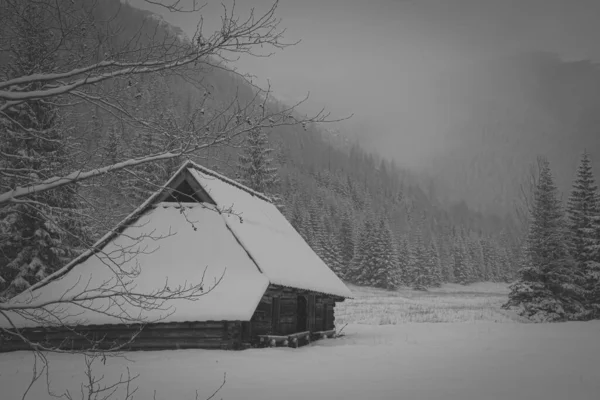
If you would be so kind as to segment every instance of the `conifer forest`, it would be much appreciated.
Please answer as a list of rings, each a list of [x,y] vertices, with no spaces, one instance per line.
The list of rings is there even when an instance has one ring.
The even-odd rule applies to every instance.
[[[597,398],[598,325],[600,318],[600,51],[597,44],[600,2],[541,1],[459,0],[398,1],[314,0],[222,0],[0,0],[0,398],[176,399],[201,398],[545,399]]]
[[[479,211],[468,198],[452,201],[439,194],[444,189],[430,176],[360,144],[335,123],[318,116],[314,120],[280,101],[268,91],[257,90],[246,78],[220,67],[217,55],[218,46],[197,57],[205,65],[182,72],[163,67],[153,70],[115,73],[115,67],[98,68],[98,82],[85,87],[86,91],[71,89],[62,81],[58,85],[66,90],[53,95],[55,71],[73,71],[88,62],[106,63],[133,58],[126,51],[136,51],[141,65],[152,56],[175,61],[191,44],[176,27],[122,2],[111,0],[97,6],[83,1],[84,8],[70,7],[62,20],[44,3],[11,7],[12,1],[3,1],[4,28],[12,32],[4,36],[1,56],[2,90],[0,185],[4,193],[0,213],[0,292],[5,300],[44,279],[86,249],[165,183],[185,158],[192,159],[273,198],[284,215],[316,253],[340,278],[350,283],[393,290],[401,286],[423,291],[450,282],[464,285],[484,281],[513,283],[508,306],[520,307],[520,313],[531,318],[558,320],[597,318],[599,313],[600,205],[592,168],[593,155],[584,151],[570,190],[559,190],[547,159],[528,158],[529,168],[513,179],[522,183],[504,212]],[[12,197],[10,192],[77,171],[91,170],[158,155],[157,160],[119,168],[86,179],[20,197]],[[92,37],[91,28],[98,29],[110,14],[115,16],[115,31],[105,37]],[[64,23],[73,30],[56,36],[56,23]],[[295,120],[293,124],[267,117],[267,112]],[[17,85],[30,76],[26,90]],[[192,138],[190,133],[202,130],[202,135]],[[38,98],[35,91],[49,93]],[[148,44],[161,43],[155,50]],[[135,36],[136,45],[127,41]],[[93,45],[94,53],[84,50]]]

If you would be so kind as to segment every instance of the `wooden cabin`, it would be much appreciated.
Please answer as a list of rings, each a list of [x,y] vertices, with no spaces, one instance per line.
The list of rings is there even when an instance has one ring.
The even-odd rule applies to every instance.
[[[128,350],[200,348],[209,349],[240,349],[252,346],[298,346],[315,339],[332,336],[335,332],[335,304],[351,296],[349,289],[314,252],[267,197],[191,161],[186,161],[164,186],[88,251],[43,281],[10,300],[9,304],[30,305],[30,315],[8,312],[5,318],[0,317],[0,328],[15,330],[33,342],[46,346],[66,348],[110,347],[120,343]],[[124,271],[138,271],[132,282],[138,292],[150,293],[165,287],[201,282],[206,292],[196,301],[178,298],[166,301],[161,307],[140,309],[124,300],[117,307],[103,298],[84,303],[76,300],[56,306],[39,306],[94,288],[101,288],[114,284],[116,264]],[[29,345],[14,335],[0,334],[0,351],[27,350]]]

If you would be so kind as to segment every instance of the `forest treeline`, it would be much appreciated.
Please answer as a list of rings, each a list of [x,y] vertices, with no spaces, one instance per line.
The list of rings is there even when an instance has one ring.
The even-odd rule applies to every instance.
[[[566,206],[561,203],[561,195],[556,185],[547,159],[541,157],[538,162],[539,172],[530,210],[529,229],[526,239],[523,243],[523,256],[520,261],[518,278],[512,286],[506,308],[515,307],[521,315],[537,321],[587,320],[600,318],[600,198],[593,174],[591,160],[588,152],[583,152]]]
[[[360,284],[391,288],[403,285],[424,288],[446,282],[468,283],[480,280],[511,281],[520,252],[518,227],[511,217],[500,217],[473,212],[463,203],[442,205],[430,194],[431,182],[331,133],[326,127],[313,123],[274,125],[186,155],[201,164],[253,184],[243,174],[241,152],[251,146],[272,147],[270,173],[277,173],[276,188],[281,209],[295,228],[341,278]],[[240,76],[210,63],[194,76],[194,85],[176,74],[147,73],[99,83],[92,87],[89,96],[102,96],[127,110],[126,116],[119,116],[101,102],[76,102],[65,107],[38,99],[24,101],[2,120],[2,150],[0,186],[6,190],[61,175],[78,168],[89,169],[158,154],[181,142],[181,132],[203,130],[202,140],[213,144],[230,121],[242,127],[260,107],[249,108],[254,103],[275,113],[283,113],[288,106],[258,91]],[[36,195],[27,202],[11,202],[0,209],[1,230],[0,295],[9,297],[43,279],[94,243],[166,182],[183,160],[177,157],[165,161],[145,163]],[[34,73],[48,73],[72,61],[51,50],[52,37],[46,14],[35,7],[23,8],[23,24],[10,25],[17,34],[0,55],[3,80]],[[130,35],[140,34],[141,45],[147,36],[179,43],[181,31],[146,12],[114,0],[96,6],[80,23],[89,23],[89,18],[117,23],[122,29],[102,45],[117,47]],[[94,40],[84,31],[78,32],[68,50],[76,53]],[[110,53],[108,46],[106,52],[88,53],[91,62]],[[249,114],[238,122],[242,111]],[[43,139],[35,132],[45,132]]]
[[[392,289],[403,285],[422,290],[448,281],[464,284],[479,281],[513,281],[527,253],[521,244],[528,233],[520,220],[510,213],[500,216],[472,211],[465,203],[442,203],[433,194],[439,191],[429,179],[367,151],[316,123],[253,125],[253,116],[266,110],[285,114],[288,106],[252,87],[240,76],[208,63],[205,68],[194,72],[194,85],[176,74],[148,73],[96,84],[90,94],[116,100],[128,115],[118,117],[101,103],[85,102],[62,107],[36,98],[24,102],[3,120],[0,167],[7,172],[0,177],[0,184],[6,191],[29,181],[36,182],[80,168],[89,169],[159,154],[182,140],[181,132],[197,132],[202,127],[202,140],[211,144],[186,157],[275,197],[283,213],[314,250],[344,281]],[[30,202],[12,202],[0,208],[0,295],[9,297],[47,276],[93,244],[166,182],[184,159],[176,156],[165,161],[141,164],[32,196]],[[65,60],[49,52],[51,38],[41,23],[12,27],[28,40],[17,41],[0,55],[3,79],[56,69]],[[118,1],[108,1],[96,10],[99,20],[116,11],[123,31],[112,39],[118,44],[132,31],[165,38],[174,31],[178,42],[180,32],[159,19]],[[220,144],[219,137],[230,122],[249,131]],[[33,9],[27,19],[43,21],[44,16]],[[297,111],[285,117],[303,119]],[[263,177],[251,176],[261,169]],[[36,132],[47,135],[42,141]]]

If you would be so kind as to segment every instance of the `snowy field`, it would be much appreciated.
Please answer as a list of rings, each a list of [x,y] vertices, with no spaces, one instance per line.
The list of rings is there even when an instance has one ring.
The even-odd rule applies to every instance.
[[[509,290],[506,284],[485,282],[466,286],[451,284],[446,284],[439,288],[431,289],[426,292],[403,289],[392,291],[370,288],[365,288],[349,285],[353,292],[355,298],[340,304],[336,305],[336,324],[355,323],[377,325],[390,325],[420,322],[525,322],[522,318],[511,312],[501,309],[501,305],[506,302]]]
[[[579,400],[600,398],[600,321],[558,324],[524,324],[496,311],[506,292],[506,287],[486,284],[470,287],[446,286],[433,292],[424,293],[401,290],[397,293],[351,287],[357,298],[340,308],[339,318],[350,322],[341,338],[323,340],[301,348],[252,349],[240,352],[191,350],[128,353],[129,363],[121,359],[108,359],[105,366],[100,362],[95,372],[107,382],[118,379],[128,365],[132,374],[138,374],[136,399],[152,399],[156,389],[156,399],[191,400],[209,397],[221,383],[226,372],[226,384],[214,399],[374,399],[475,400],[510,399]],[[30,377],[32,356],[25,352],[0,354],[0,400],[20,399]],[[51,387],[57,392],[69,388],[79,397],[79,383],[83,378],[83,358],[67,355],[51,356]],[[29,399],[49,399],[45,384],[33,386]],[[423,310],[421,317],[410,317],[410,310]],[[389,322],[381,321],[385,309],[389,314]]]

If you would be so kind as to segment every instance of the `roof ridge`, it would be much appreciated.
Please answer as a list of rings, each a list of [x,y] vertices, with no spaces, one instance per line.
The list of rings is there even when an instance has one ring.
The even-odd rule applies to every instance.
[[[162,192],[187,166],[191,160],[187,160],[171,176],[164,185],[153,193],[135,209],[131,212],[104,235],[98,239],[95,243],[73,259],[57,270],[43,279],[23,291],[34,291],[63,276],[72,270],[76,266],[103,249],[109,242],[120,234],[129,226],[143,216],[152,206],[157,198]]]
[[[273,200],[265,194],[254,190],[246,186],[239,182],[198,164],[191,160],[187,161],[186,165],[191,166],[199,171],[218,179],[237,188],[245,191],[250,194],[270,203],[273,203]]]

